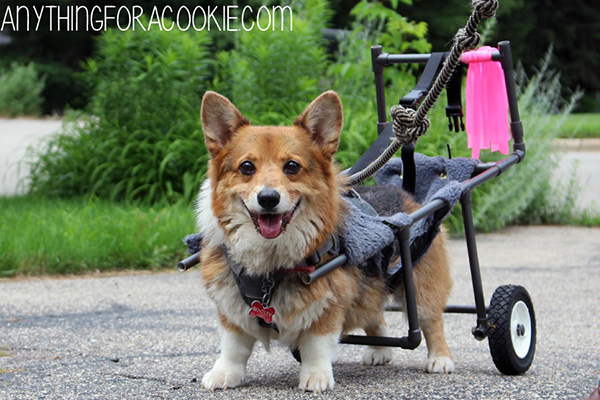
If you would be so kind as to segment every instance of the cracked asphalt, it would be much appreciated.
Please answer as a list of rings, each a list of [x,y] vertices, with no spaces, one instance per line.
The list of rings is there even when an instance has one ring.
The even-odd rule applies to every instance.
[[[128,274],[57,278],[40,278],[0,280],[0,399],[133,399],[256,398],[267,399],[310,398],[497,399],[580,398],[589,395],[595,387],[600,370],[600,229],[567,227],[513,227],[496,233],[477,236],[486,302],[498,285],[511,283],[524,285],[530,293],[536,310],[538,334],[536,355],[531,369],[523,376],[504,376],[497,371],[492,361],[486,340],[478,343],[469,332],[476,321],[473,315],[446,315],[446,334],[456,362],[456,373],[443,376],[424,373],[426,350],[424,343],[414,351],[395,349],[392,363],[382,367],[366,367],[361,364],[362,347],[340,344],[334,367],[336,386],[333,392],[321,395],[305,394],[296,389],[299,366],[285,348],[274,346],[269,354],[258,344],[249,362],[246,386],[234,390],[209,392],[200,388],[202,374],[210,369],[219,351],[214,308],[201,287],[198,269],[184,273]],[[449,245],[455,283],[450,304],[472,304],[472,292],[464,239],[452,239]],[[391,331],[400,336],[406,334],[406,325],[400,313],[387,313]]]

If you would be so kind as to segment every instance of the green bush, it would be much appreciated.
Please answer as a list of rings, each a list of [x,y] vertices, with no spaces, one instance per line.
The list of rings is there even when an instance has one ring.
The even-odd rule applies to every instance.
[[[238,36],[231,51],[221,52],[217,55],[217,73],[213,82],[213,88],[230,99],[253,124],[274,125],[288,124],[307,107],[307,102],[313,99],[327,88],[322,80],[327,64],[324,40],[321,31],[325,26],[329,13],[326,2],[322,0],[309,0],[294,9],[293,31],[265,31],[253,30]]]
[[[336,159],[344,167],[351,167],[377,137],[377,113],[371,61],[370,47],[375,44],[381,44],[386,52],[392,53],[407,52],[425,53],[431,50],[425,39],[427,28],[423,23],[410,22],[400,15],[380,3],[361,1],[351,12],[356,18],[352,32],[341,41],[335,58],[335,62],[329,65],[326,76],[331,88],[339,93],[344,105],[344,127]],[[399,97],[408,92],[415,84],[413,66],[406,65],[398,68],[387,68],[384,75],[387,95],[386,100],[388,106],[397,103]]]
[[[256,124],[289,124],[302,109],[327,86],[322,80],[327,63],[325,47],[320,31],[328,17],[327,4],[322,0],[308,0],[304,6],[295,9],[293,32],[252,31],[239,34],[231,51],[219,53],[215,62],[206,51],[210,42],[207,33],[140,31],[132,32],[108,31],[99,38],[98,53],[85,65],[84,76],[93,88],[89,112],[93,116],[76,121],[68,118],[62,133],[49,141],[43,151],[33,156],[31,188],[33,192],[65,197],[91,194],[104,198],[149,204],[160,202],[172,203],[182,199],[188,201],[194,197],[206,170],[207,155],[199,122],[200,101],[213,65],[212,88],[228,96]]]
[[[70,109],[84,109],[88,100],[86,96],[86,86],[80,73],[58,62],[49,61],[43,62],[37,60],[34,64],[36,69],[41,75],[45,76],[45,87],[41,94],[43,99],[42,106],[42,114],[56,114],[61,115],[65,113],[65,108]]]
[[[89,112],[92,116],[81,121],[67,120],[64,131],[51,139],[32,165],[32,192],[66,197],[91,193],[103,198],[122,199],[135,202],[152,203],[164,201],[173,202],[183,197],[190,199],[206,169],[206,155],[199,120],[200,100],[210,73],[209,36],[203,32],[159,31],[126,31],[109,30],[99,38],[97,54],[85,64],[84,75],[93,88]]]
[[[69,123],[64,132],[50,141],[46,150],[33,167],[32,190],[48,194],[67,196],[91,193],[103,197],[149,203],[192,199],[205,173],[207,156],[198,120],[199,101],[210,71],[207,55],[208,37],[204,34],[174,32],[109,32],[101,36],[99,51],[86,65],[86,75],[94,85],[90,118],[81,125]],[[356,19],[353,31],[339,46],[339,51],[328,61],[321,33],[329,14],[325,0],[308,0],[295,7],[293,32],[244,32],[234,36],[234,49],[217,53],[210,87],[227,96],[256,124],[289,124],[310,100],[326,89],[336,90],[344,101],[345,123],[337,159],[343,167],[349,167],[361,156],[375,138],[377,118],[370,60],[370,45],[380,43],[387,52],[426,52],[431,50],[425,39],[427,25],[411,22],[377,2],[360,2],[352,12]],[[524,162],[473,192],[475,225],[480,230],[493,230],[513,222],[544,221],[557,204],[569,204],[569,189],[558,190],[551,180],[551,172],[556,166],[558,155],[550,147],[561,122],[549,119],[550,114],[569,113],[576,99],[567,104],[561,99],[559,77],[547,70],[549,58],[543,62],[539,73],[529,80],[520,73],[520,106],[528,152]],[[454,157],[470,157],[465,134],[448,132],[443,96],[430,113],[431,129],[417,144],[417,151],[429,155],[446,155],[449,144]],[[386,68],[387,105],[392,105],[415,84],[414,67]],[[454,232],[462,229],[460,214],[456,212],[448,219]],[[483,151],[482,162],[497,160],[502,156]]]
[[[40,115],[43,100],[40,95],[44,88],[45,84],[45,77],[40,77],[34,65],[31,63],[27,65],[16,63],[11,63],[10,67],[5,71],[0,73],[0,115],[7,115],[11,117],[22,115]]]
[[[529,81],[521,68],[517,77],[521,87],[520,106],[524,114],[525,142],[529,143],[526,160],[523,164],[523,174],[519,177],[514,173],[510,175],[513,181],[519,183],[522,193],[517,196],[522,198],[518,205],[520,212],[512,222],[524,224],[541,223],[564,224],[587,224],[588,216],[593,221],[593,210],[579,210],[575,205],[576,198],[581,189],[576,182],[575,175],[565,184],[557,184],[553,172],[558,166],[562,153],[552,143],[555,138],[560,137],[563,125],[581,97],[582,93],[577,91],[567,102],[561,98],[562,89],[559,74],[548,69],[551,58],[551,50],[542,61],[538,72]],[[597,222],[598,215],[594,218]]]

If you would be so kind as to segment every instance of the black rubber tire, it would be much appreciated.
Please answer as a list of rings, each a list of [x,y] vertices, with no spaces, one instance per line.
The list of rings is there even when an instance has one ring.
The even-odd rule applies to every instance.
[[[525,373],[530,367],[534,358],[536,343],[536,325],[535,314],[532,301],[527,291],[524,287],[516,285],[503,285],[496,289],[490,301],[488,338],[489,346],[493,361],[499,371],[506,375],[517,375]],[[529,347],[526,356],[520,357],[516,354],[511,336],[511,331],[510,326],[513,309],[520,300],[526,305],[531,324],[531,334]]]

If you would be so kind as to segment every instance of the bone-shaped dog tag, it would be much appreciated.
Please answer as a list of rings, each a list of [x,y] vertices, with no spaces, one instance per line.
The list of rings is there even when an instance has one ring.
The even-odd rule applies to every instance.
[[[262,319],[268,324],[272,323],[272,319],[275,313],[275,309],[272,307],[264,307],[262,303],[256,300],[252,302],[251,307],[248,314],[253,317],[257,317]]]

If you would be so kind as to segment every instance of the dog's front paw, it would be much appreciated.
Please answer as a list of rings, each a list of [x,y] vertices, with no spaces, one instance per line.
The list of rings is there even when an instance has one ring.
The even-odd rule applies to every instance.
[[[332,371],[331,370],[327,371],[301,371],[300,376],[300,380],[299,389],[306,391],[310,391],[318,393],[328,390],[332,390],[335,384]]]
[[[426,369],[428,373],[452,373],[455,369],[455,365],[451,358],[447,357],[437,357],[433,356],[429,358],[427,364]]]
[[[392,358],[392,349],[388,348],[374,347],[368,347],[365,351],[363,355],[363,363],[366,365],[373,365],[373,366],[386,364],[390,362]]]
[[[233,367],[229,369],[220,369],[214,368],[203,376],[202,381],[202,387],[209,390],[222,389],[234,388],[243,384],[245,377],[245,371],[241,368]]]

